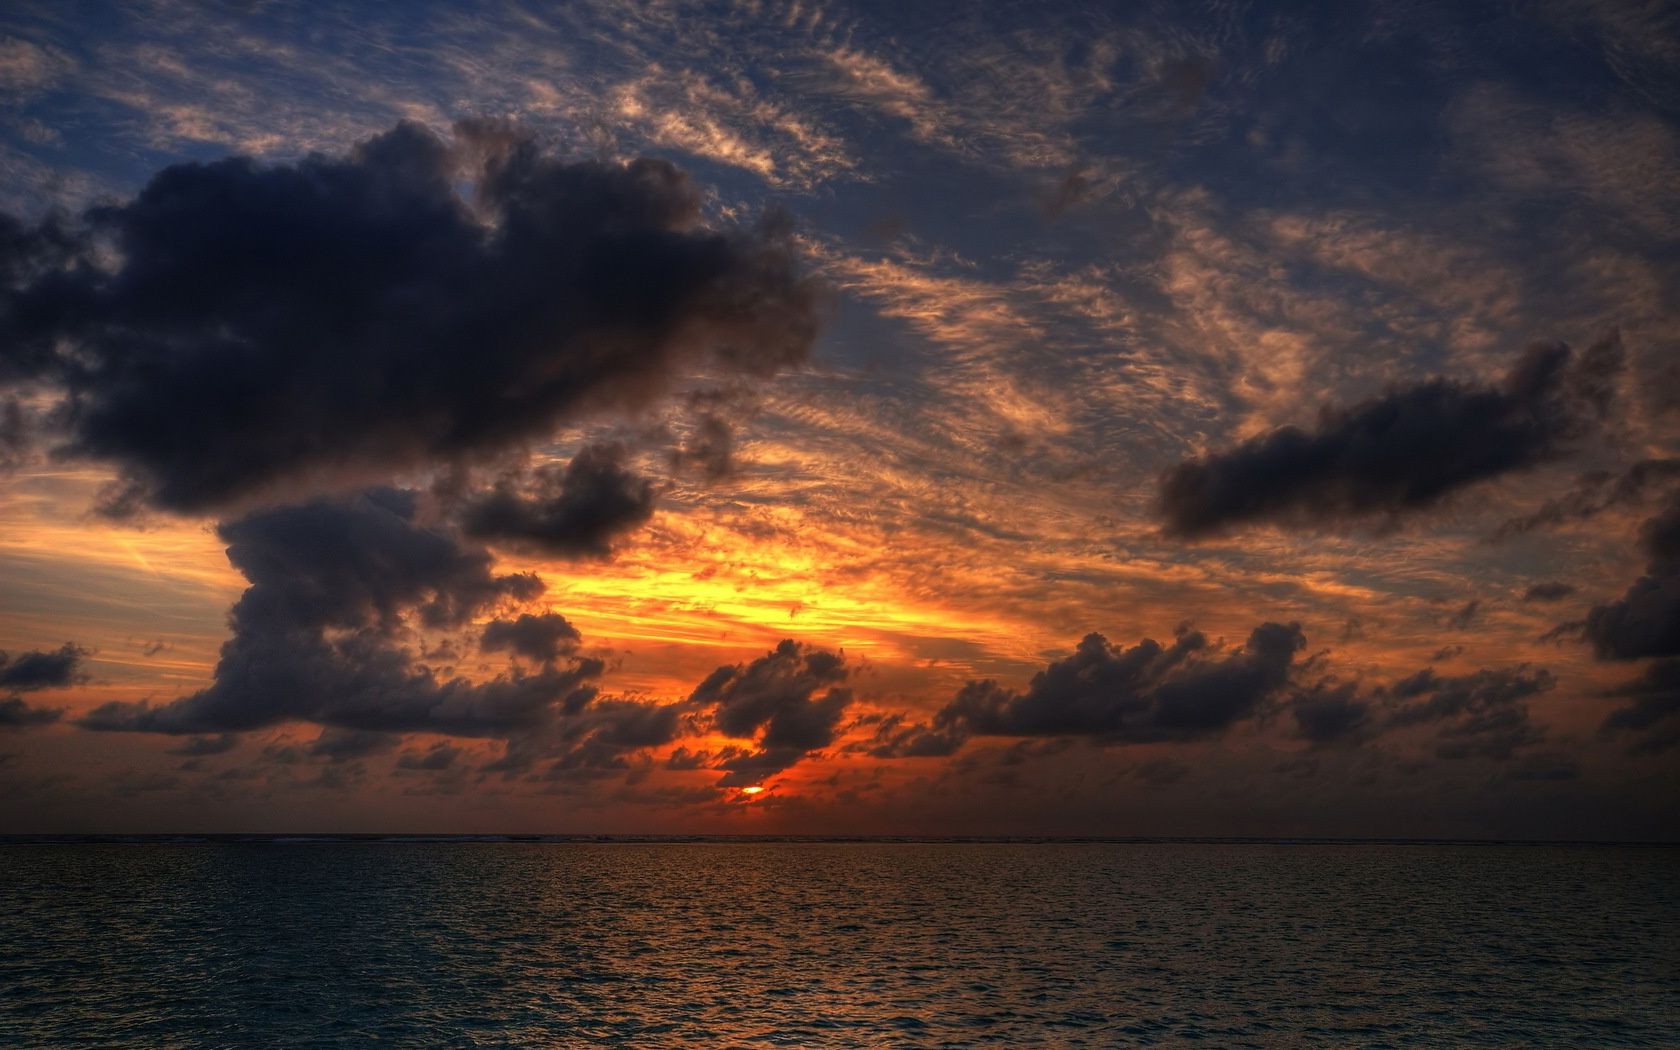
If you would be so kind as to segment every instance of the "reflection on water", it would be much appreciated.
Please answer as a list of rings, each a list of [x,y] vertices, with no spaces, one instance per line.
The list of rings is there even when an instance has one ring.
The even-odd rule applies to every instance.
[[[0,846],[0,1044],[85,1042],[182,1046],[414,1043],[453,1045],[1117,1045],[1205,1041],[1208,1046],[1387,1045],[1677,1045],[1680,1036],[1680,851],[1638,848],[1215,844],[344,844]]]

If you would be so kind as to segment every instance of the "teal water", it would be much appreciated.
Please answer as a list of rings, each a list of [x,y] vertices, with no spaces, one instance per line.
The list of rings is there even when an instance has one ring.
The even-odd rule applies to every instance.
[[[1663,848],[1430,845],[835,843],[336,843],[0,845],[0,1044],[8,1046],[636,1046],[1295,1046],[1680,1046],[1680,850]]]

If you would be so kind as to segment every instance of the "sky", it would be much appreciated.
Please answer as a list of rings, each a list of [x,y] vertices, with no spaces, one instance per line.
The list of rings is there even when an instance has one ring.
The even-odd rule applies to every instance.
[[[1680,14],[1661,2],[1245,4],[218,4],[9,3],[0,30],[0,831],[1199,835],[1665,839],[1680,822]]]

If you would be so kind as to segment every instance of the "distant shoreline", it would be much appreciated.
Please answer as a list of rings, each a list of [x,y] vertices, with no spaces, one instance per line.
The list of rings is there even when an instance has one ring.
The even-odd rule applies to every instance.
[[[280,833],[160,834],[0,834],[0,846],[57,845],[622,845],[811,845],[834,844],[889,845],[1173,845],[1332,847],[1363,846],[1416,847],[1552,847],[1680,848],[1680,840],[1656,841],[1415,838],[1077,836],[711,835],[484,834]]]

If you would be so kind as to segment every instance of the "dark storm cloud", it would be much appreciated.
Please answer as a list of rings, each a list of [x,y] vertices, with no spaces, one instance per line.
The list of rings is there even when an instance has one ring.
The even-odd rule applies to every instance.
[[[809,648],[789,639],[778,644],[777,648],[749,664],[720,666],[692,692],[689,703],[709,708],[717,731],[733,738],[754,739],[760,751],[721,764],[732,774],[724,783],[753,783],[756,779],[787,768],[810,753],[833,744],[841,716],[851,700],[851,691],[841,686],[849,674],[843,654]]]
[[[652,483],[631,473],[622,465],[623,449],[613,445],[593,445],[582,450],[562,469],[552,466],[536,469],[527,480],[514,476],[503,477],[489,492],[468,498],[459,513],[465,534],[497,544],[515,546],[535,552],[570,557],[607,557],[614,538],[647,522],[653,513],[655,494]]]
[[[1601,730],[1605,735],[1632,735],[1636,738],[1629,749],[1634,753],[1658,753],[1680,746],[1680,660],[1654,661],[1645,668],[1639,678],[1611,692],[1610,696],[1629,699],[1631,703],[1612,712],[1602,723]]]
[[[1587,613],[1582,636],[1592,644],[1599,659],[1629,659],[1680,656],[1680,493],[1674,494],[1665,508],[1642,525],[1640,539],[1649,560],[1645,575],[1633,583],[1620,599],[1594,607]]]
[[[49,724],[58,720],[62,714],[62,709],[37,707],[24,700],[21,694],[64,688],[82,680],[81,665],[88,651],[72,643],[67,643],[57,649],[48,651],[32,650],[15,655],[0,651],[0,729],[20,729]]]
[[[485,458],[548,437],[558,422],[594,408],[644,401],[691,364],[764,375],[804,359],[816,331],[813,286],[798,272],[785,230],[717,231],[700,224],[700,195],[681,171],[662,160],[566,163],[544,154],[533,139],[500,123],[471,123],[447,140],[407,123],[335,157],[313,155],[292,165],[264,166],[245,158],[167,167],[130,201],[91,209],[75,225],[0,220],[0,383],[35,381],[62,389],[67,438],[59,451],[111,462],[128,485],[115,504],[197,512],[303,486],[376,478],[441,460]]]
[[[1527,588],[1522,596],[1522,600],[1529,603],[1538,602],[1553,602],[1560,601],[1576,593],[1577,588],[1573,585],[1559,581],[1550,581],[1532,585]]]
[[[404,644],[418,629],[458,629],[504,602],[532,600],[543,585],[533,575],[495,575],[488,551],[463,545],[444,530],[417,522],[418,500],[412,492],[377,488],[349,501],[326,500],[260,512],[218,527],[232,562],[251,583],[229,614],[234,636],[224,644],[211,687],[162,706],[116,702],[103,705],[78,722],[87,729],[188,733],[239,732],[292,720],[372,733],[427,731],[473,736],[501,736],[542,726],[563,711],[574,712],[588,704],[603,667],[597,659],[545,664],[539,671],[515,670],[483,682],[443,677],[417,660]]]
[[[1222,452],[1187,460],[1168,470],[1161,480],[1160,509],[1167,534],[1188,538],[1207,536],[1244,523],[1265,522],[1295,528],[1367,519],[1393,522],[1408,513],[1428,508],[1469,485],[1546,462],[1569,451],[1574,440],[1594,430],[1605,413],[1622,358],[1620,340],[1612,336],[1575,355],[1563,344],[1539,345],[1528,349],[1499,387],[1483,387],[1437,378],[1346,408],[1325,407],[1313,432],[1287,426]]]
[[[523,614],[513,620],[495,620],[486,625],[481,635],[480,648],[487,652],[508,651],[535,662],[549,663],[574,652],[581,642],[581,634],[559,613]]]

